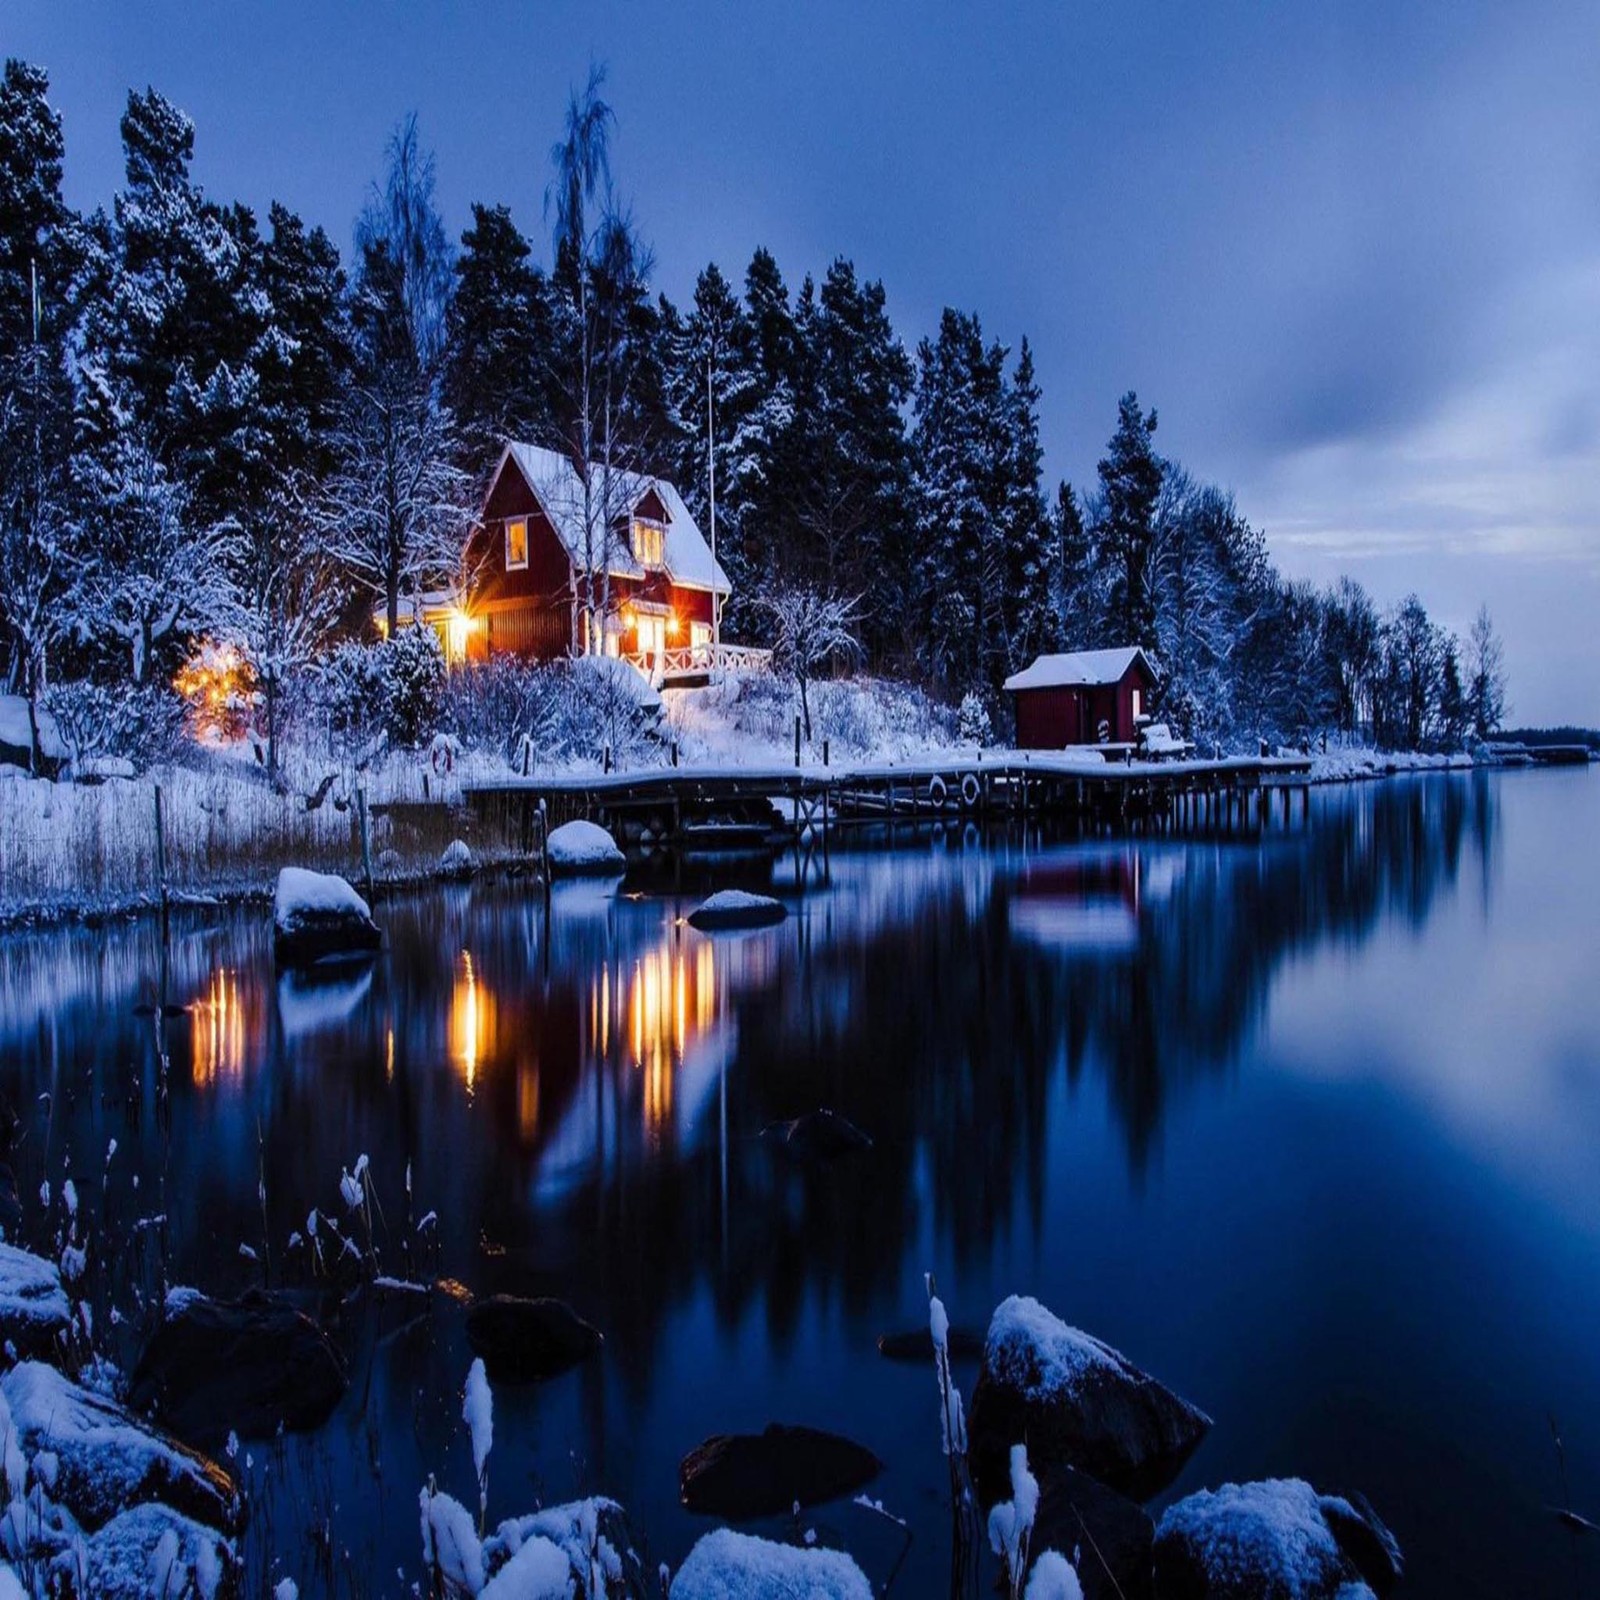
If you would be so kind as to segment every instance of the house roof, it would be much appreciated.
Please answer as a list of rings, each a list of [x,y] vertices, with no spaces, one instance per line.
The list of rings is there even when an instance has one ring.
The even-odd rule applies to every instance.
[[[1156,676],[1153,665],[1141,647],[1129,647],[1040,655],[1026,668],[1008,677],[1003,684],[1005,691],[1113,685],[1120,682],[1136,659],[1142,659],[1152,678]]]
[[[654,488],[665,508],[664,565],[669,579],[676,585],[727,595],[731,587],[723,569],[713,560],[709,545],[675,486],[663,478],[613,469],[607,480],[602,468],[590,467],[590,507],[608,511],[607,524],[628,513]],[[574,567],[582,570],[590,564],[585,555],[600,556],[600,551],[586,551],[591,541],[585,537],[583,478],[565,453],[513,440],[507,444],[496,479],[508,459],[513,460],[540,503]],[[610,575],[638,579],[645,577],[627,541],[608,538],[604,554]]]

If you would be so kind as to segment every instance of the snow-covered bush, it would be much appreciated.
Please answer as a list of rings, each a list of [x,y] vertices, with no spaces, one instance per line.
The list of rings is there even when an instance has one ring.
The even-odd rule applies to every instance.
[[[972,744],[982,747],[991,745],[993,741],[993,729],[989,712],[980,696],[975,692],[969,691],[961,700],[957,715],[958,738],[962,744]]]
[[[321,662],[318,674],[321,705],[334,741],[352,750],[368,749],[382,732],[394,746],[413,748],[425,742],[439,726],[446,683],[446,664],[437,637],[431,627],[405,627],[393,639],[372,645],[349,641],[334,650]]]
[[[138,771],[178,754],[184,739],[185,707],[179,697],[165,687],[124,683],[105,684],[84,679],[53,684],[41,697],[68,751],[73,772],[79,776],[106,759],[129,762]]]
[[[385,685],[385,723],[392,743],[414,749],[437,729],[447,671],[444,655],[436,632],[431,627],[415,626],[402,628],[379,648]]]
[[[1012,1500],[995,1504],[990,1513],[988,1528],[991,1545],[1006,1567],[1010,1600],[1022,1600],[1024,1577],[1028,1568],[1028,1551],[1040,1496],[1039,1484],[1028,1465],[1026,1444],[1018,1443],[1011,1446],[1010,1461]]]

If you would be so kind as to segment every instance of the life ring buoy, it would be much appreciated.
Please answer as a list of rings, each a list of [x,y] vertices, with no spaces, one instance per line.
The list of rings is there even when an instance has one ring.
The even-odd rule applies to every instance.
[[[430,754],[430,765],[435,776],[441,778],[448,777],[454,770],[454,750],[447,740],[436,740]]]
[[[975,773],[968,772],[962,776],[960,788],[961,801],[964,807],[970,810],[976,808],[981,795],[981,787]]]
[[[929,785],[929,801],[935,808],[943,808],[948,802],[948,787],[942,776],[936,774],[931,779]]]

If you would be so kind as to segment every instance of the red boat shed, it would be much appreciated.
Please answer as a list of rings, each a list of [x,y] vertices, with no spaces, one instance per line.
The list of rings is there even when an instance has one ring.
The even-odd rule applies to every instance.
[[[1004,689],[1014,697],[1017,748],[1049,750],[1081,745],[1134,744],[1141,724],[1148,719],[1149,701],[1158,679],[1142,647],[1132,647],[1043,655],[1005,681]]]

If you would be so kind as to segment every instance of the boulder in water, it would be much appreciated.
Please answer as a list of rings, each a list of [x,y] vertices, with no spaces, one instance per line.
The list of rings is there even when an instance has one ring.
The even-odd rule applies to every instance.
[[[237,1300],[225,1302],[194,1296],[174,1305],[145,1348],[134,1371],[129,1395],[135,1406],[153,1413],[180,1437],[203,1446],[221,1442],[232,1431],[245,1438],[272,1438],[280,1427],[298,1432],[321,1426],[342,1398],[347,1384],[343,1362],[329,1339],[311,1319],[281,1298],[253,1290]]]
[[[364,899],[340,876],[284,867],[279,874],[274,899],[274,953],[278,966],[303,969],[366,959],[381,946],[381,934]]]
[[[800,1160],[826,1160],[867,1150],[873,1146],[871,1138],[843,1116],[829,1109],[823,1108],[794,1119],[772,1123],[762,1130],[762,1139]]]
[[[626,858],[609,832],[597,824],[583,820],[573,820],[552,830],[547,839],[547,854],[552,874],[557,876],[606,875],[622,872],[626,866]]]
[[[470,848],[463,839],[456,838],[450,843],[440,855],[439,870],[442,876],[457,880],[470,879],[476,870],[477,863]]]
[[[868,1449],[844,1437],[808,1427],[771,1424],[759,1435],[715,1435],[691,1450],[680,1463],[680,1498],[686,1508],[736,1521],[788,1512],[796,1502],[804,1506],[828,1501],[860,1489],[880,1473],[883,1463]]]
[[[703,931],[750,929],[774,925],[786,919],[787,911],[782,902],[772,897],[736,889],[725,889],[712,894],[685,918],[691,925]]]
[[[1121,1493],[1143,1501],[1169,1484],[1210,1429],[1210,1419],[1104,1343],[1062,1321],[1032,1297],[1011,1296],[997,1308],[990,1325],[968,1421],[974,1475],[986,1500],[1004,1495],[1010,1446],[1025,1441],[1034,1467],[1069,1465]]]
[[[496,1294],[473,1303],[466,1316],[468,1345],[483,1359],[489,1376],[498,1382],[525,1383],[553,1377],[591,1357],[602,1347],[602,1334],[564,1302],[553,1298],[524,1298]]]
[[[1364,1501],[1322,1495],[1301,1479],[1232,1484],[1191,1495],[1168,1508],[1157,1531],[1154,1557],[1157,1589],[1162,1600],[1371,1600],[1388,1594],[1399,1580],[1402,1560],[1397,1542]]]
[[[1071,1467],[1045,1467],[1039,1471],[1040,1497],[1030,1546],[1033,1551],[1078,1552],[1077,1575],[1085,1600],[1152,1600],[1154,1527],[1148,1514],[1138,1505]]]

